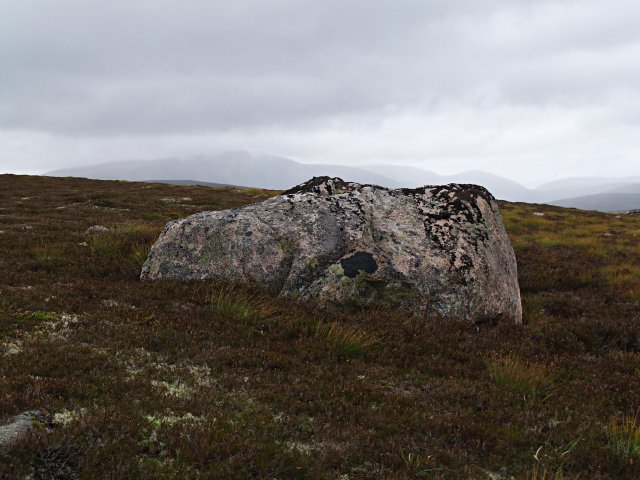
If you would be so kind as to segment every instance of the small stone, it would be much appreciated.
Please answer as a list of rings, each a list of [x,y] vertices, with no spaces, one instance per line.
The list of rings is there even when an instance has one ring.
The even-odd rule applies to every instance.
[[[613,237],[614,235],[612,233],[606,232],[602,235],[605,237]]]
[[[545,213],[541,212],[533,212],[533,215],[536,216],[541,217],[545,216]]]
[[[93,225],[85,230],[84,234],[87,235],[99,235],[108,233],[110,231],[107,227],[100,225]]]

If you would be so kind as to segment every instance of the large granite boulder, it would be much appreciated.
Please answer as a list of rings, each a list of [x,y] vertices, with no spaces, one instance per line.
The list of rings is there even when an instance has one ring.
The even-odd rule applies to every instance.
[[[141,279],[175,278],[184,280],[215,279],[265,285],[284,296],[317,300],[324,304],[345,307],[376,305],[407,308],[418,314],[460,318],[476,322],[521,321],[522,313],[515,258],[495,200],[484,187],[456,184],[392,190],[373,185],[364,185],[327,177],[316,177],[276,197],[237,209],[199,213],[168,224],[153,247],[142,269]]]

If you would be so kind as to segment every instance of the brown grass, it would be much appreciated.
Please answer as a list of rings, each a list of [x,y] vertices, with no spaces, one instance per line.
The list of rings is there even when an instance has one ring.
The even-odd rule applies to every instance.
[[[337,322],[325,323],[321,322],[317,324],[315,337],[325,342],[334,349],[339,356],[353,356],[363,353],[379,343],[379,339],[374,334],[367,332],[355,325],[345,325]]]
[[[517,358],[515,355],[508,355],[504,357],[499,357],[493,356],[487,363],[487,368],[490,376],[497,385],[508,390],[521,394],[525,399],[530,398],[537,399],[544,395],[546,390],[552,384],[554,377],[547,367],[543,365],[535,363],[526,363]]]
[[[623,457],[640,457],[640,421],[639,423],[637,413],[632,416],[630,415],[624,416],[620,419],[611,419],[607,429],[607,436],[610,447],[614,453]]]

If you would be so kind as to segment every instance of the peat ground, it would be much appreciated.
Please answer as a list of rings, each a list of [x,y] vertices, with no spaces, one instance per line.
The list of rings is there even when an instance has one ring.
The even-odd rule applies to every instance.
[[[406,478],[479,479],[640,478],[640,431],[633,422],[640,400],[640,218],[501,201],[501,210],[517,256],[525,324],[476,327],[459,321],[417,318],[406,312],[372,310],[342,314],[278,299],[266,292],[212,282],[140,282],[138,274],[147,252],[166,221],[200,211],[235,207],[261,200],[274,192],[77,179],[0,175],[0,425],[23,411],[39,409],[43,412],[29,435],[0,456],[0,478],[66,478],[383,479]],[[94,224],[110,228],[108,234],[84,234]]]

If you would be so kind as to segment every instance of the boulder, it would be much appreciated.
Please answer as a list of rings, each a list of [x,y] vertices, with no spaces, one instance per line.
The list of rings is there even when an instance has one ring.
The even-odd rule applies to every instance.
[[[143,265],[141,278],[149,280],[167,278],[187,280],[212,279],[264,285],[283,296],[317,301],[324,305],[350,308],[371,305],[406,308],[416,314],[465,319],[477,323],[506,321],[520,323],[522,316],[516,261],[495,200],[485,188],[474,185],[427,186],[414,189],[392,189],[343,181],[338,178],[316,177],[273,198],[237,209],[199,213],[167,224]]]

